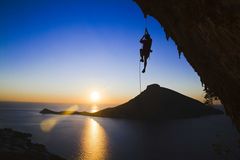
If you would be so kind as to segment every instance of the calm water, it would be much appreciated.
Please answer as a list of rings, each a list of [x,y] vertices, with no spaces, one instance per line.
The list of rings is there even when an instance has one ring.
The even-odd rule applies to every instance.
[[[191,119],[179,120],[162,123],[147,123],[135,121],[106,118],[95,118],[84,116],[71,116],[43,115],[39,114],[40,110],[46,107],[56,110],[63,110],[71,106],[64,105],[28,104],[26,103],[0,103],[0,128],[9,127],[21,131],[33,133],[33,141],[40,143],[45,144],[50,152],[55,153],[71,160],[99,160],[103,159],[120,160],[149,160],[153,159],[166,160],[177,160],[181,159],[188,160],[240,159],[240,153],[239,142],[240,138],[238,133],[228,117],[220,115]],[[217,144],[217,149],[219,153],[218,155],[212,144]]]

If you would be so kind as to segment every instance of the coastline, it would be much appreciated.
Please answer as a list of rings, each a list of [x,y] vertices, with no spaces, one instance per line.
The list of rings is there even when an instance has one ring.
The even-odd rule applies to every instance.
[[[0,129],[0,144],[1,142],[0,151],[0,155],[1,159],[16,160],[33,160],[31,159],[38,160],[65,160],[65,159],[57,155],[51,153],[47,151],[46,147],[44,145],[36,143],[32,143],[31,139],[32,135],[29,133],[24,133],[8,128],[3,128],[5,129]]]

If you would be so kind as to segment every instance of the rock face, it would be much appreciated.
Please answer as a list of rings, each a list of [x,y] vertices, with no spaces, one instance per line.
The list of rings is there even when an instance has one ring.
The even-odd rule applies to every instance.
[[[216,94],[224,105],[227,113],[235,123],[238,129],[240,129],[240,48],[240,0],[134,0],[141,8],[145,15],[150,15],[157,19],[164,28],[167,39],[170,37],[174,40],[180,53],[182,52],[188,61],[201,78],[202,83]]]
[[[148,85],[147,89],[137,96],[126,103],[116,107],[112,108],[105,109],[92,114],[95,116],[112,117],[120,118],[141,119],[147,120],[156,119],[164,119],[189,118],[197,117],[214,114],[222,114],[223,112],[214,108],[206,106],[200,102],[191,98],[166,88],[160,87],[158,84]]]
[[[64,159],[60,157],[50,153],[46,150],[45,146],[40,144],[33,144],[30,139],[31,135],[32,134],[18,132],[11,129],[0,129],[0,159],[7,160],[64,160]]]

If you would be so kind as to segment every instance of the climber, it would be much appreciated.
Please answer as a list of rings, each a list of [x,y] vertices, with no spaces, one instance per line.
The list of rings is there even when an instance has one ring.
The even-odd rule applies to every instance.
[[[141,49],[140,50],[140,54],[141,58],[140,61],[143,62],[144,62],[144,67],[142,71],[142,73],[145,73],[146,68],[147,64],[147,59],[149,58],[150,52],[152,52],[151,48],[152,42],[152,40],[149,33],[148,32],[146,27],[145,32],[143,36],[140,40],[140,43],[144,44],[143,45]]]

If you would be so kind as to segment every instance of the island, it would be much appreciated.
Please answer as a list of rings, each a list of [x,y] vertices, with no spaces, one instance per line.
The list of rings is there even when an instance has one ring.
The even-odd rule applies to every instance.
[[[71,114],[78,115],[92,116],[103,117],[118,118],[133,119],[156,120],[160,120],[186,118],[191,118],[204,116],[218,114],[223,114],[223,112],[215,108],[206,105],[196,100],[181,94],[175,91],[162,87],[157,84],[153,84],[146,87],[148,88],[142,92],[134,98],[125,103],[115,107],[111,108],[104,109],[94,113],[84,112],[71,112]],[[39,113],[46,114],[54,114],[65,115],[69,113],[66,111],[55,112],[45,108]]]

